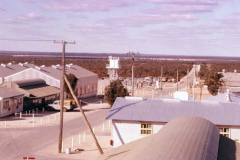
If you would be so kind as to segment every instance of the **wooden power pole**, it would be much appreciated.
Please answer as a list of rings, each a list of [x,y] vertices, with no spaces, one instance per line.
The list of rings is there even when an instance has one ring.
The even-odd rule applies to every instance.
[[[140,54],[137,52],[138,53],[133,52],[130,52],[126,54],[132,54],[132,97],[134,97],[134,66],[135,54]]]
[[[84,120],[94,139],[96,145],[101,155],[103,154],[102,148],[100,146],[94,133],[93,132],[92,128],[86,117],[86,116],[81,106],[80,105],[80,104],[75,94],[74,93],[73,89],[72,89],[70,84],[67,78],[66,77],[65,75],[64,77],[65,81],[73,97],[76,102],[79,109],[83,116]]]
[[[75,41],[73,42],[58,41],[54,41],[54,43],[61,43],[63,44],[62,57],[62,76],[60,90],[60,123],[59,134],[58,149],[58,153],[61,153],[62,149],[62,143],[63,127],[63,112],[64,96],[64,84],[65,68],[65,52],[66,44],[75,44]]]

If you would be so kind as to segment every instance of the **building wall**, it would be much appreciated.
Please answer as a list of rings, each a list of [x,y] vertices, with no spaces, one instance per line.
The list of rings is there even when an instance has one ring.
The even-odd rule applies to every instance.
[[[144,137],[148,135],[141,135],[140,131],[141,131],[141,122],[132,121],[114,120],[112,120],[112,139],[114,142],[113,147],[117,147],[122,145],[136,140]],[[240,142],[240,126],[216,126],[219,127],[223,127],[230,128],[230,138],[235,141]],[[158,132],[166,123],[156,122],[150,124],[152,124],[152,132],[153,134]],[[142,122],[142,123],[148,123],[146,122]]]
[[[240,127],[235,126],[237,127],[233,126],[230,128],[230,136],[231,134],[230,138],[238,142],[240,142]]]
[[[86,77],[78,79],[78,81],[77,85],[75,89],[75,92],[78,98],[83,98],[95,96],[97,95],[98,78],[97,74],[96,76]]]
[[[0,117],[3,117],[8,116],[15,113],[22,112],[23,110],[23,96],[17,96],[19,97],[6,98],[1,100],[0,102],[1,106],[0,104],[0,111],[1,109],[0,114],[1,114]],[[8,102],[9,100],[9,107],[4,109],[4,107],[3,102],[7,100]],[[22,98],[22,103],[20,104],[17,103],[17,99],[19,98]]]
[[[145,137],[149,135],[142,135],[141,132],[141,122],[124,121],[114,120],[112,122],[112,139],[114,142],[113,147],[117,147],[122,145],[136,140]],[[164,125],[164,123],[155,122],[153,123],[152,124],[152,132],[153,134],[158,132]]]

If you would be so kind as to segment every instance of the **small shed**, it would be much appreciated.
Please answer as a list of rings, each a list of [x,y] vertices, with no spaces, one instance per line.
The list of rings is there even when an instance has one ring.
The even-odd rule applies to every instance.
[[[0,117],[3,117],[8,116],[15,113],[23,111],[23,97],[24,93],[21,92],[11,88],[4,87],[0,87]]]

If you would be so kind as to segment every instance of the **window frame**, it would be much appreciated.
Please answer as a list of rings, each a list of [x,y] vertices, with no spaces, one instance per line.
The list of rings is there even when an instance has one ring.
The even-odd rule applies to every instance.
[[[141,123],[140,126],[140,134],[143,135],[149,135],[153,134],[153,125],[150,123]],[[146,127],[142,127],[142,125],[146,125]],[[150,128],[148,127],[150,124]],[[150,133],[147,132],[150,131]],[[146,133],[143,133],[144,132]]]
[[[6,110],[10,108],[10,101],[8,100],[3,100],[3,109],[7,109]]]
[[[220,134],[229,138],[231,138],[231,134],[230,127],[226,127],[222,126],[224,127],[218,127],[218,128],[220,132],[219,131]],[[227,130],[228,128],[228,132],[224,130]]]

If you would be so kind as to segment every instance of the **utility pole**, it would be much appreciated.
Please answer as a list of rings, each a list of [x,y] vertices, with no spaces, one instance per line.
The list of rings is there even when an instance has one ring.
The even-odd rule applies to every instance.
[[[135,54],[140,54],[137,52],[138,53],[133,52],[130,52],[126,54],[132,54],[132,97],[134,97],[134,64]]]
[[[63,44],[62,57],[62,76],[60,90],[61,90],[60,95],[60,123],[59,134],[58,149],[58,153],[61,153],[62,147],[62,143],[63,127],[63,112],[64,96],[64,84],[65,68],[65,52],[66,44],[76,44],[74,40],[74,42],[58,41],[54,41],[54,43],[61,43]]]
[[[194,70],[193,75],[193,101],[195,101],[195,77],[196,79],[195,74],[195,70],[196,68],[194,64],[193,66],[193,72]]]
[[[178,90],[178,67],[177,69],[177,92]]]
[[[82,114],[84,120],[87,126],[90,131],[90,132],[92,135],[96,145],[101,155],[103,154],[102,148],[101,148],[99,144],[92,128],[89,122],[88,121],[86,116],[76,96],[74,93],[73,89],[72,89],[70,84],[67,78],[66,77],[65,75],[64,78],[69,89],[73,97],[76,102],[79,109]]]
[[[187,69],[187,93],[188,91],[188,79],[189,71],[187,67]]]
[[[162,89],[163,91],[162,85],[162,81],[163,75],[162,77],[163,71],[163,67],[161,67],[161,98],[163,98],[163,96]]]

